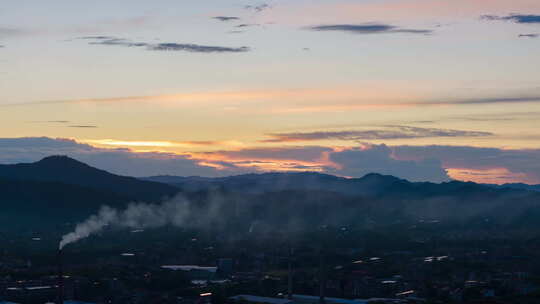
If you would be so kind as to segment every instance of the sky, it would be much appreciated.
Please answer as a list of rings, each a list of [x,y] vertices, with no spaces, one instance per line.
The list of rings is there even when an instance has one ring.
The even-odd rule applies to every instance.
[[[453,179],[485,183],[540,182],[540,0],[280,0],[202,1],[152,0],[83,1],[61,0],[3,0],[0,12],[0,163],[31,162],[52,154],[68,155],[115,173],[136,176],[165,174],[187,176],[220,176],[269,171],[313,171],[356,178],[371,172],[390,174],[411,180],[441,182]]]

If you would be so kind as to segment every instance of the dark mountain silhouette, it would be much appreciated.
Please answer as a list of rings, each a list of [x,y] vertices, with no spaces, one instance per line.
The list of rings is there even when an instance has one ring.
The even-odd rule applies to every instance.
[[[540,192],[540,185],[532,185],[521,183],[509,183],[500,185],[494,184],[488,184],[488,186],[501,189],[508,188],[512,189],[516,189],[532,191]]]
[[[64,156],[51,156],[34,163],[29,163],[9,165],[0,165],[0,177],[9,180],[27,181],[48,182],[58,182],[66,184],[75,185],[102,190],[114,193],[134,199],[147,200],[156,200],[166,196],[173,196],[178,190],[171,186],[155,182],[143,181],[135,178],[116,175],[103,170],[97,169],[71,158]]]
[[[207,189],[224,189],[247,193],[259,193],[288,190],[314,190],[318,191],[322,190],[335,192],[352,195],[372,195],[380,193],[393,184],[408,183],[395,177],[376,174],[369,174],[359,179],[350,179],[324,174],[309,172],[303,172],[301,173],[276,173],[248,174],[235,176],[216,178],[190,177],[158,176],[143,178],[143,180],[160,182],[170,184],[187,191],[197,191]]]
[[[434,195],[449,195],[472,191],[489,192],[496,191],[496,189],[475,183],[454,181],[445,183],[411,182],[393,176],[370,173],[361,178],[344,178],[331,175],[309,172],[301,173],[276,173],[248,174],[228,177],[214,178],[192,177],[158,176],[143,178],[143,180],[165,183],[175,186],[186,191],[198,191],[208,189],[224,189],[230,191],[246,193],[260,193],[290,190],[317,191],[326,191],[335,192],[347,195],[364,196],[403,196],[418,197]]]
[[[122,207],[132,200],[112,192],[75,185],[56,182],[46,182],[22,180],[6,180],[0,177],[0,207],[2,211],[0,215],[0,220],[3,224],[1,231],[17,229],[42,228],[70,222],[74,223],[85,218],[90,214],[95,213],[103,205],[115,207]]]

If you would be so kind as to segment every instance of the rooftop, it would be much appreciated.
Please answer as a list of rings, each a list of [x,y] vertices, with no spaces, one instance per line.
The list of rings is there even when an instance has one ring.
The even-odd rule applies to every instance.
[[[292,303],[292,301],[287,299],[279,298],[262,297],[258,296],[248,295],[238,295],[236,296],[231,297],[228,299],[239,301],[244,301],[260,303],[277,304],[287,304]]]
[[[217,271],[217,267],[202,266],[190,265],[162,265],[161,268],[173,270],[180,270],[185,271],[198,270],[211,272],[215,272]]]

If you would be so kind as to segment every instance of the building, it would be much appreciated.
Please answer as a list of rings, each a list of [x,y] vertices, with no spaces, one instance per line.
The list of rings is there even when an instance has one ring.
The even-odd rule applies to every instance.
[[[218,268],[216,267],[201,266],[189,265],[165,265],[160,268],[167,269],[185,272],[191,280],[210,280],[214,279]]]
[[[320,304],[320,296],[303,295],[293,294],[291,300],[284,298],[278,298],[264,297],[249,295],[239,295],[228,298],[233,302],[238,303],[268,304]],[[407,303],[407,301],[402,299],[377,298],[365,299],[345,299],[341,298],[325,297],[324,300],[326,304],[366,304],[375,303],[379,304],[384,303],[392,304]]]
[[[233,259],[227,258],[219,258],[217,262],[217,270],[220,275],[226,277],[230,276],[233,272]]]
[[[231,297],[228,299],[230,300],[237,303],[241,303],[272,304],[291,304],[294,302],[292,301],[287,299],[279,298],[263,297],[251,295],[239,295]]]

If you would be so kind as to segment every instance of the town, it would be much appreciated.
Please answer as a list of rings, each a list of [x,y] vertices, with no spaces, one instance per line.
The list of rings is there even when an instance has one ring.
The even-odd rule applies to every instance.
[[[62,294],[65,303],[183,303],[187,304],[206,303],[329,304],[398,303],[537,303],[540,296],[540,240],[514,241],[499,240],[451,241],[442,239],[395,241],[385,236],[363,236],[344,227],[327,227],[321,239],[321,233],[308,235],[293,240],[277,235],[223,242],[211,235],[189,231],[179,231],[168,228],[152,231],[117,232],[89,239],[64,250],[63,255]],[[40,254],[48,239],[35,237],[25,241],[1,240],[13,244],[12,249],[4,249],[1,254],[0,275],[0,299],[9,303],[57,303],[59,295],[58,258],[54,250],[49,250],[47,254]]]

